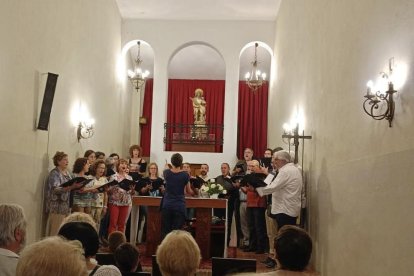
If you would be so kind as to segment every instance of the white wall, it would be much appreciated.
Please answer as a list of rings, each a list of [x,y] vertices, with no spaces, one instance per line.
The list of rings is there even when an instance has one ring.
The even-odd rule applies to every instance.
[[[130,96],[124,92],[125,80],[117,80],[116,64],[121,52],[121,19],[115,1],[111,0],[65,0],[57,1],[52,0],[32,1],[18,0],[14,1],[2,1],[0,5],[0,64],[0,105],[2,134],[0,138],[0,202],[14,202],[22,205],[28,217],[28,236],[29,242],[41,236],[41,215],[43,179],[53,165],[51,159],[56,151],[62,150],[69,154],[70,164],[87,149],[125,153],[129,137]],[[59,74],[51,116],[49,132],[34,131],[34,122],[40,111],[37,103],[42,100],[47,71]],[[86,105],[92,116],[96,119],[95,134],[91,139],[77,142],[75,129],[72,125],[70,118],[72,108],[78,105],[80,101]]]
[[[412,29],[414,25],[414,2],[401,0],[390,1],[358,0],[340,1],[334,0],[282,1],[276,26],[276,40],[274,46],[277,77],[270,95],[269,141],[281,141],[282,124],[292,118],[294,108],[301,111],[305,120],[305,133],[313,136],[312,141],[306,141],[304,167],[307,172],[307,180],[310,187],[311,233],[315,240],[315,265],[322,275],[414,275],[412,260],[414,254],[413,222],[411,211],[414,206],[414,171],[411,167],[414,162],[414,78],[412,74],[414,35]],[[408,79],[396,96],[396,110],[393,128],[389,128],[386,121],[375,121],[365,114],[362,108],[367,81],[376,77],[387,66],[389,57],[395,57],[395,63],[407,63],[409,70]]]
[[[191,163],[208,163],[210,167],[210,176],[220,175],[220,162],[227,162],[234,164],[236,160],[237,130],[237,113],[239,69],[239,56],[242,49],[247,43],[254,41],[261,41],[269,45],[273,45],[275,31],[273,22],[221,21],[175,21],[159,20],[155,21],[147,20],[124,20],[122,30],[122,46],[132,40],[139,39],[148,42],[154,50],[154,91],[151,148],[151,160],[161,165],[165,163],[165,159],[169,159],[173,152],[165,152],[163,143],[164,127],[166,120],[166,103],[168,87],[168,68],[169,60],[180,47],[192,42],[203,42],[215,48],[224,58],[226,69],[226,78],[224,132],[224,142],[223,153],[183,153],[184,160]]]

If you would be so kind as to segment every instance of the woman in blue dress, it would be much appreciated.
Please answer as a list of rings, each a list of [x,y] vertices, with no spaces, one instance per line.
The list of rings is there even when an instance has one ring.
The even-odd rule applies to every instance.
[[[164,170],[165,190],[161,206],[161,237],[162,239],[169,233],[174,230],[181,229],[185,222],[186,213],[185,194],[192,194],[192,193],[189,181],[189,174],[181,169],[183,160],[183,157],[178,153],[172,154],[171,160],[172,168]]]

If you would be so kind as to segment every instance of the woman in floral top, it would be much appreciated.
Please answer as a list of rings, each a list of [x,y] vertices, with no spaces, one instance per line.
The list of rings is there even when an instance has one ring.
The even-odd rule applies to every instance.
[[[60,185],[72,179],[72,175],[68,172],[67,168],[69,163],[67,153],[57,151],[53,158],[53,162],[56,167],[50,171],[47,182],[46,207],[46,212],[49,213],[48,218],[46,234],[50,236],[56,235],[63,220],[70,212],[70,205],[69,203],[70,191],[81,187],[82,183],[75,183],[67,187],[60,187]]]
[[[118,231],[125,232],[125,227],[126,221],[129,215],[130,209],[132,202],[131,195],[135,194],[135,185],[131,185],[130,189],[128,191],[123,189],[118,185],[113,185],[108,191],[109,200],[108,201],[108,207],[110,214],[110,221],[108,231],[108,235],[114,231]],[[128,161],[124,159],[120,159],[117,165],[117,173],[111,176],[110,181],[116,180],[117,182],[121,182],[122,180],[127,179],[132,180],[132,177],[127,174],[128,165]]]

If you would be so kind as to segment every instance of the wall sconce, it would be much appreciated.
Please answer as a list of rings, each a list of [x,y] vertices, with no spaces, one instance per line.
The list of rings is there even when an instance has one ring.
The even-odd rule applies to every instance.
[[[389,123],[389,127],[392,127],[392,123],[394,116],[395,105],[394,101],[393,94],[397,92],[394,88],[394,85],[392,81],[392,77],[394,62],[394,58],[389,58],[389,73],[380,72],[381,79],[385,80],[388,86],[386,91],[380,91],[385,87],[378,87],[385,84],[381,82],[375,86],[377,91],[373,92],[374,88],[374,84],[371,80],[367,82],[367,94],[363,97],[367,99],[363,103],[363,108],[366,114],[376,120],[381,120],[386,119]],[[387,107],[385,111],[383,111],[383,107]]]
[[[77,129],[77,139],[79,143],[80,141],[80,139],[86,139],[91,138],[94,134],[94,119],[90,119],[88,120],[83,122],[79,122]]]
[[[303,130],[302,135],[299,135],[299,123],[296,123],[295,127],[292,127],[290,124],[286,123],[283,125],[284,133],[282,136],[282,140],[289,145],[289,152],[290,150],[291,145],[295,147],[295,153],[294,164],[298,164],[298,157],[299,139],[302,139],[302,156],[304,152],[304,139],[312,139],[312,136],[305,136]],[[292,138],[293,139],[293,143],[291,143]],[[302,162],[303,160],[303,155],[302,157]]]
[[[143,60],[141,59],[140,52],[141,45],[140,41],[137,41],[138,50],[137,57],[134,61],[134,71],[128,70],[128,77],[131,82],[136,90],[138,91],[136,92],[140,92],[144,85],[146,81],[146,76],[147,78],[150,73],[147,69],[144,73],[142,68],[141,67]]]

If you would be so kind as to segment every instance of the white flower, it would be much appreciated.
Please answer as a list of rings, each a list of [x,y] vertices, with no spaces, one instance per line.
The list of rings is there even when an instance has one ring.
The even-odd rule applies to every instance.
[[[223,189],[223,188],[220,184],[219,187],[218,187],[221,192]]]
[[[212,184],[211,183],[210,188],[215,188],[216,186],[216,184]]]
[[[203,190],[206,192],[210,189],[209,188],[208,186],[205,186]]]
[[[223,194],[227,194],[227,190],[223,190],[222,192]]]
[[[211,178],[209,181],[211,182],[209,183],[215,183],[215,178]]]

